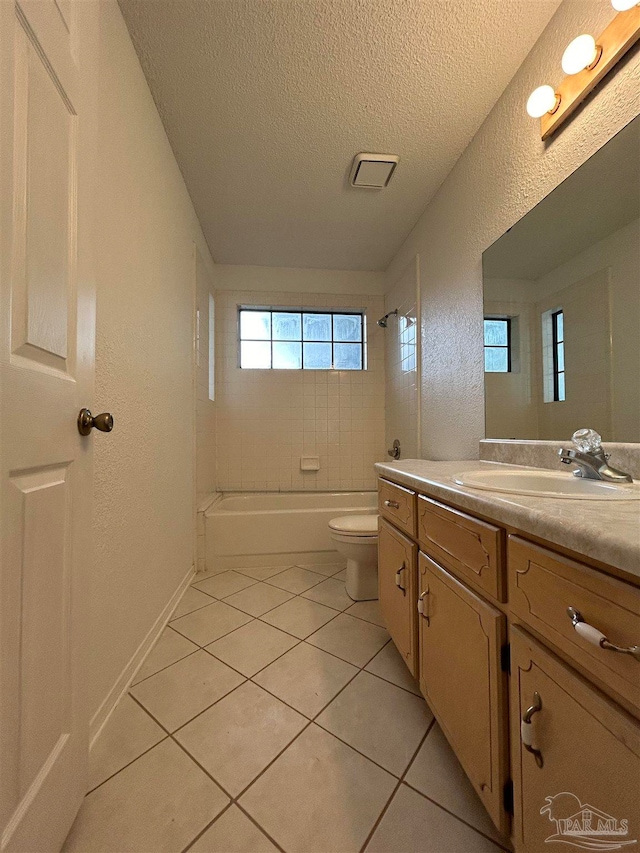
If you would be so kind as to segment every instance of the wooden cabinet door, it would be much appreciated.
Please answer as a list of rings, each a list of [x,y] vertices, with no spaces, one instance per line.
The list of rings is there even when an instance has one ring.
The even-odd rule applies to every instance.
[[[379,600],[384,622],[395,644],[413,676],[417,678],[417,545],[402,534],[382,518],[379,531],[378,555]]]
[[[640,724],[523,631],[512,628],[511,699],[512,755],[515,804],[514,839],[517,853],[537,853],[542,850],[566,847],[590,850],[613,850],[640,843]],[[533,703],[536,692],[540,699],[540,709],[532,714],[526,737],[539,752],[538,759],[522,745],[521,720]],[[553,848],[546,845],[558,842]]]
[[[506,711],[507,695],[506,675],[501,668],[501,650],[506,638],[506,619],[498,610],[487,603],[431,559],[419,553],[419,592],[424,612],[419,620],[420,687],[441,727],[493,821],[501,832],[508,833],[509,818],[504,809],[504,787],[508,777],[508,760]]]

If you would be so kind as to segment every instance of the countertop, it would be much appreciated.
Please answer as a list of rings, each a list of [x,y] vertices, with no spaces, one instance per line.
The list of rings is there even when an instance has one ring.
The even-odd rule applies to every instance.
[[[640,585],[640,501],[602,501],[563,499],[501,493],[474,489],[455,484],[453,476],[469,470],[494,469],[497,464],[502,468],[519,470],[518,466],[472,460],[435,462],[424,460],[409,459],[393,463],[377,463],[375,467],[380,476],[428,495],[495,520],[608,565],[619,571],[614,573]]]

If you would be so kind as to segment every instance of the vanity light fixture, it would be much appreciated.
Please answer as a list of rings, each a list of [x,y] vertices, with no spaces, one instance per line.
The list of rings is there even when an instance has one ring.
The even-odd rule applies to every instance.
[[[592,70],[598,62],[602,54],[602,47],[596,44],[595,39],[590,34],[583,34],[574,39],[566,48],[562,58],[562,68],[566,75],[574,75],[586,69]]]
[[[559,108],[561,98],[550,85],[542,85],[534,90],[529,97],[526,108],[529,115],[534,118],[540,118],[547,113],[553,113]]]
[[[555,89],[551,86],[541,86],[532,92],[527,102],[527,111],[533,118],[540,118],[542,141],[551,136],[626,53],[640,38],[640,3],[636,0],[612,0],[612,4],[618,13],[597,39],[588,34],[581,35],[571,41],[562,56],[562,68],[567,76]]]

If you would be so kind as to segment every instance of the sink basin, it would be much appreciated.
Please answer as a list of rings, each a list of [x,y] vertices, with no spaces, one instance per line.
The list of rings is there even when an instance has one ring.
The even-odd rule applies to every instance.
[[[465,471],[452,477],[455,483],[472,488],[508,493],[546,497],[591,500],[640,500],[640,483],[619,484],[603,481],[579,478],[564,472],[531,468],[500,470],[478,469]]]

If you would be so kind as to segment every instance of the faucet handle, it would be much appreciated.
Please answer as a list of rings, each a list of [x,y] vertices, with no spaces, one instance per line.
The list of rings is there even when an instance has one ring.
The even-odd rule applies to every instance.
[[[587,428],[576,430],[572,437],[572,441],[575,447],[579,450],[586,453],[597,453],[601,448],[601,436],[595,430]]]

